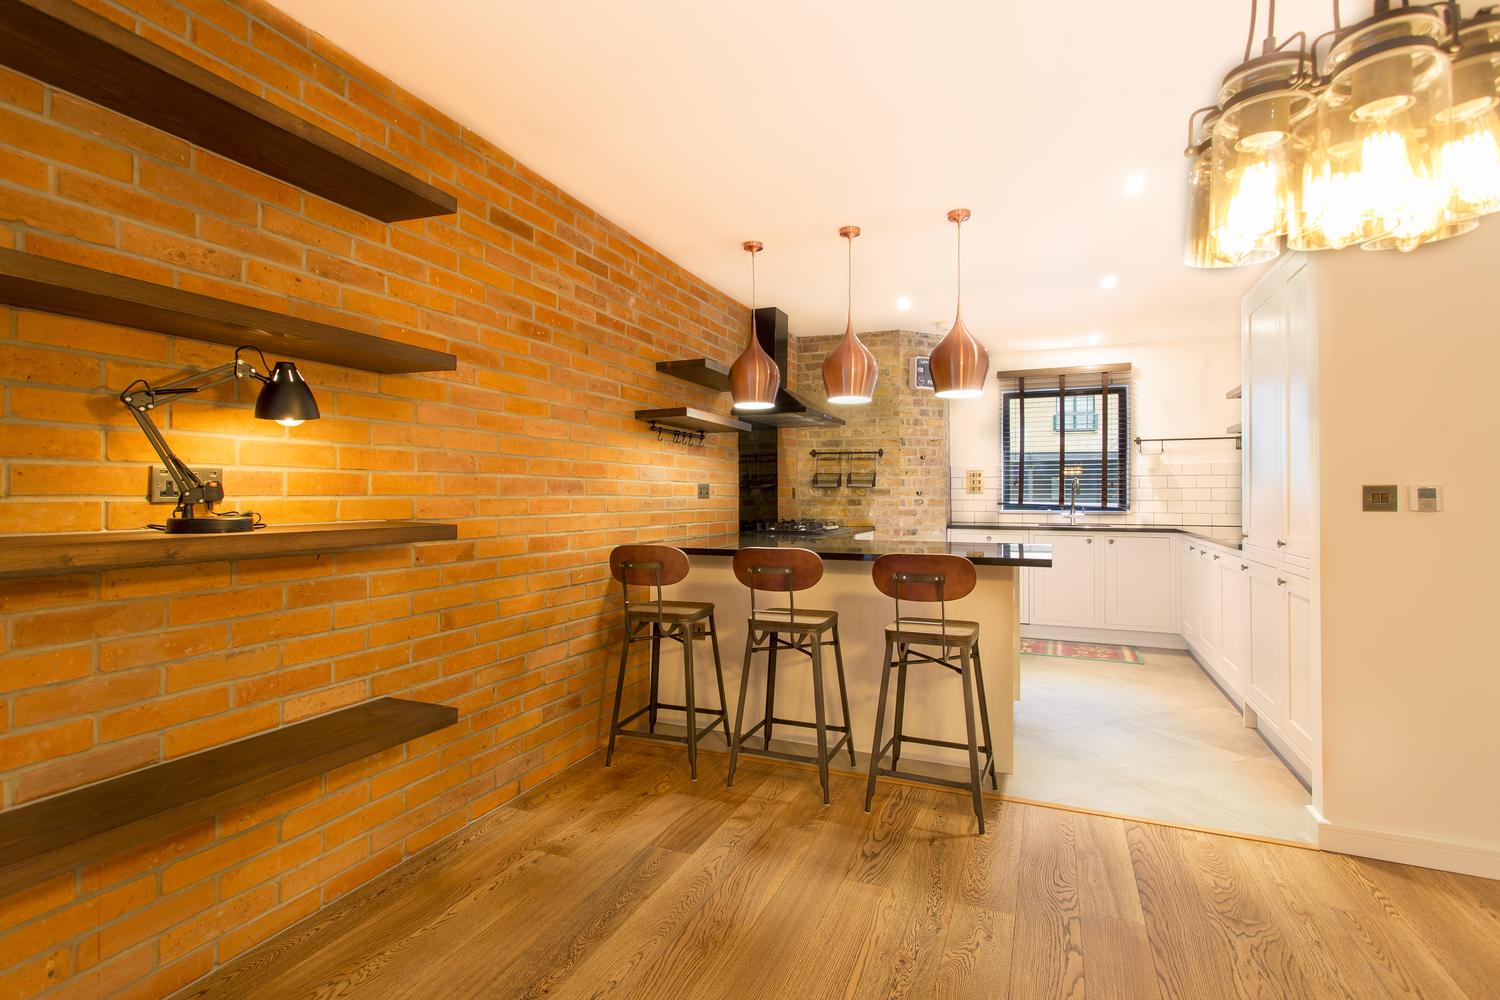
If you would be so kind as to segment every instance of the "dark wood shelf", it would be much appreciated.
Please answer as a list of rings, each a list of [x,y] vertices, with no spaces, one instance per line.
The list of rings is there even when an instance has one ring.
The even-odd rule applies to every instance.
[[[445,523],[409,521],[358,521],[331,523],[274,526],[253,532],[215,535],[170,535],[154,530],[0,535],[0,579],[35,577],[114,569],[177,565],[238,559],[341,552],[353,549],[456,539],[457,526]]]
[[[720,392],[729,391],[729,367],[721,363],[705,358],[660,361],[656,365],[658,372]]]
[[[450,214],[457,210],[457,198],[70,0],[0,0],[0,62],[35,78],[184,139],[322,197],[386,222]]]
[[[325,324],[0,247],[0,303],[184,337],[233,347],[250,346],[278,355],[384,373],[403,373],[456,370],[455,355],[392,341]]]
[[[753,428],[750,424],[735,418],[693,408],[684,406],[668,408],[639,410],[634,414],[638,420],[650,422],[662,427],[707,433],[749,432]]]
[[[212,816],[228,808],[254,801],[307,779],[456,723],[457,708],[408,700],[381,698],[94,784],[0,814],[0,898],[90,861],[112,856]]]

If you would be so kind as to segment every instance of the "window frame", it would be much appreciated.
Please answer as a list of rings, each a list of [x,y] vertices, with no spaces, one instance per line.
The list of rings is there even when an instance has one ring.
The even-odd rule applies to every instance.
[[[1093,513],[1128,513],[1130,509],[1131,462],[1129,448],[1129,425],[1130,385],[1122,383],[1111,383],[1107,390],[1100,386],[1070,386],[1063,390],[1056,388],[1003,390],[1001,394],[1000,459],[1000,508],[1001,512],[1042,511],[1063,511],[1071,509],[1060,491],[1056,502],[1024,502],[1025,492],[1019,478],[1014,479],[1016,486],[1014,499],[1021,502],[1010,502],[1012,478],[1009,474],[1010,456],[1008,447],[1011,436],[1012,419],[1010,403],[1012,399],[1062,398],[1064,402],[1054,408],[1054,422],[1067,419],[1068,408],[1065,402],[1070,397],[1103,397],[1106,391],[1118,398],[1118,427],[1110,428],[1117,439],[1120,468],[1110,467],[1111,480],[1119,483],[1118,502],[1110,504],[1078,504],[1078,511]],[[1055,457],[1060,468],[1065,458],[1061,449],[1066,447],[1066,432],[1059,436],[1059,450],[1042,452]],[[1110,496],[1109,483],[1101,485],[1101,498]],[[1070,429],[1069,433],[1093,433]]]

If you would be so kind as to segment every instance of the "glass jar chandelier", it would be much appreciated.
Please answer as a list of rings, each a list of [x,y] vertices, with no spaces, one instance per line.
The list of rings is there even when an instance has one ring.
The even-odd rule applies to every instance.
[[[1456,2],[1422,5],[1376,0],[1371,17],[1344,29],[1334,2],[1335,29],[1308,44],[1303,31],[1278,44],[1275,34],[1275,0],[1268,2],[1267,33],[1258,56],[1252,56],[1259,4],[1252,0],[1250,33],[1243,62],[1226,76],[1213,106],[1197,109],[1189,117],[1189,211],[1184,260],[1198,268],[1237,267],[1273,259],[1285,247],[1307,251],[1359,246],[1372,250],[1409,250],[1476,229],[1479,218],[1500,209],[1500,13],[1492,6],[1464,19]]]

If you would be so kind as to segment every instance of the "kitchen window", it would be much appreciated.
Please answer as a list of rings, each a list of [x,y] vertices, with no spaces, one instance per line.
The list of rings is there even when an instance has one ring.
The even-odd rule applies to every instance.
[[[1018,379],[1002,390],[1001,437],[1001,507],[1005,510],[1067,510],[1075,505],[1079,511],[1120,512],[1129,510],[1129,482],[1130,386],[1106,382],[1093,373],[1090,385],[1068,385],[1068,377],[1033,388],[1036,379]]]

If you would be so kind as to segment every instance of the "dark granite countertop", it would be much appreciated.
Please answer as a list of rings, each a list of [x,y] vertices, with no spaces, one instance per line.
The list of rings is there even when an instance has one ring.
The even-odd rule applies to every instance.
[[[779,547],[806,548],[829,560],[871,561],[885,554],[953,554],[965,556],[977,565],[1017,566],[1046,568],[1052,566],[1052,547],[1041,544],[932,542],[911,540],[901,541],[856,540],[851,534],[840,533],[811,537],[782,534],[743,533],[706,536],[674,544],[691,556],[732,556],[743,547]]]
[[[1225,528],[1223,535],[1216,534],[1210,529],[1161,525],[1086,523],[1079,524],[1035,522],[987,523],[948,523],[949,530],[1005,531],[1040,531],[1128,533],[1165,533],[1180,534],[1236,551],[1243,549],[1239,528]]]

